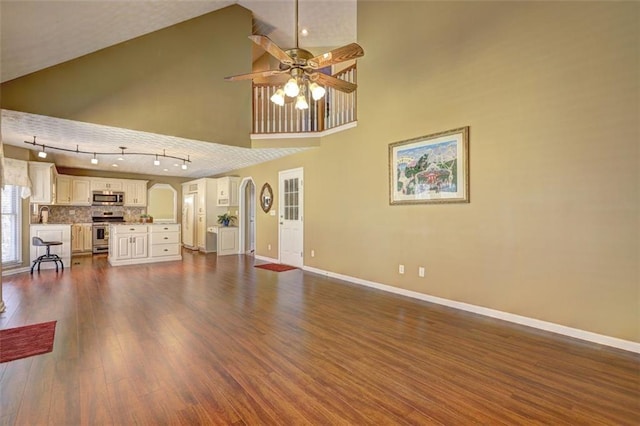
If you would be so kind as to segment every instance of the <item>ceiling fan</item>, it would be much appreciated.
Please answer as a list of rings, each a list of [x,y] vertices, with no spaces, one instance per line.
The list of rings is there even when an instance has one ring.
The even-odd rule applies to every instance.
[[[283,76],[288,80],[282,89],[278,89],[271,99],[275,104],[284,105],[286,96],[292,98],[299,98],[295,108],[302,109],[308,108],[304,95],[300,95],[300,88],[302,84],[308,84],[314,101],[324,97],[325,91],[324,85],[346,93],[351,93],[357,88],[356,84],[331,76],[320,71],[322,68],[350,60],[356,59],[364,55],[363,48],[356,43],[352,43],[335,49],[321,55],[315,56],[310,52],[299,47],[298,38],[299,29],[298,22],[298,0],[295,0],[296,25],[295,32],[295,48],[283,50],[265,35],[250,35],[250,39],[274,57],[280,62],[279,69],[255,72],[226,77],[227,81],[251,80],[260,78],[277,83],[284,81]]]

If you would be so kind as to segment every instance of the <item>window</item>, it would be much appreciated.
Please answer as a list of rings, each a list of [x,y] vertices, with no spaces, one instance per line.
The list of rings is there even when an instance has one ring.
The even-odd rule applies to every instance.
[[[11,185],[6,185],[2,190],[1,197],[2,246],[2,264],[12,264],[21,262],[21,208],[20,187]]]

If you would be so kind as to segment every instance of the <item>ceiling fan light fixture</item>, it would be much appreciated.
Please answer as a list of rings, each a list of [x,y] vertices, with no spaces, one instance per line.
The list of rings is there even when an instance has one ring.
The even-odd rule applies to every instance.
[[[285,102],[285,93],[283,89],[279,89],[271,96],[270,100],[274,103],[280,106],[284,106]]]
[[[291,97],[295,97],[299,95],[300,89],[298,85],[297,80],[294,78],[290,78],[284,87],[284,92],[287,96]]]
[[[314,82],[311,82],[309,85],[310,92],[311,90],[312,98],[316,101],[317,101],[323,98],[326,92],[325,88],[321,86]]]
[[[304,110],[309,108],[309,106],[305,97],[303,94],[301,94],[297,96],[297,100],[295,106],[296,109],[300,110]]]

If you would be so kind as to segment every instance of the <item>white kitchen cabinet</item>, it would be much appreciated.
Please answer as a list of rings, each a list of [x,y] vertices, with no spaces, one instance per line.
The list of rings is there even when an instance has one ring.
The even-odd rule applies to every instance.
[[[182,241],[186,248],[196,248],[201,251],[208,252],[212,252],[216,250],[215,243],[215,238],[208,236],[206,230],[208,226],[214,226],[217,222],[217,216],[223,213],[222,209],[217,206],[217,179],[203,178],[188,182],[182,184],[183,200],[183,220]]]
[[[110,228],[109,245],[109,263],[148,258],[148,230],[146,225],[126,225],[112,225]]]
[[[83,253],[92,253],[92,224],[72,224],[71,227],[71,249],[72,253],[76,254]]]
[[[214,226],[208,228],[208,232],[216,234],[217,240],[217,254],[218,256],[239,254],[239,238],[238,227],[232,226],[224,227],[226,226]]]
[[[110,228],[108,261],[113,266],[148,263],[182,259],[180,251],[180,224],[156,224],[148,225],[112,224]]]
[[[91,191],[123,191],[123,182],[117,179],[95,178],[91,178]]]
[[[54,202],[55,196],[55,167],[53,163],[34,162],[30,160],[28,168],[29,177],[32,184],[30,202],[40,204],[50,204]]]
[[[71,205],[84,205],[86,206],[91,205],[91,180],[83,178],[79,178],[73,177],[71,183]]]
[[[217,179],[217,206],[238,206],[238,195],[239,177],[223,177]]]
[[[197,216],[196,229],[196,243],[197,247],[201,250],[205,250],[206,246],[206,215],[201,214]]]
[[[91,205],[91,183],[90,178],[82,177],[78,177],[67,175],[58,175],[56,178],[56,190],[55,204],[60,205],[68,205],[87,206]]]
[[[123,185],[124,194],[124,206],[131,206],[146,207],[147,203],[147,180],[123,180],[124,186]]]
[[[38,225],[30,225],[30,259],[31,265],[38,256],[46,254],[46,247],[40,246],[35,246],[31,243],[33,237],[38,237],[45,241],[60,241],[63,245],[50,246],[50,254],[56,254],[61,257],[65,268],[71,267],[71,226],[67,224],[40,224]],[[55,262],[43,262],[40,266],[41,269],[55,269]]]
[[[72,177],[64,175],[58,175],[56,178],[56,190],[55,188],[56,195],[55,200],[55,204],[62,205],[70,205],[72,196]]]
[[[154,259],[165,260],[181,260],[180,231],[180,224],[154,224],[149,226],[149,256]]]

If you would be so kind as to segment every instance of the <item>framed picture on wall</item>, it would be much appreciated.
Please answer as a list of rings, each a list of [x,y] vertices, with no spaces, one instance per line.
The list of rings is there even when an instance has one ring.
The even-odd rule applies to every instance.
[[[449,203],[469,203],[469,126],[402,141],[389,144],[389,182],[390,204]]]

